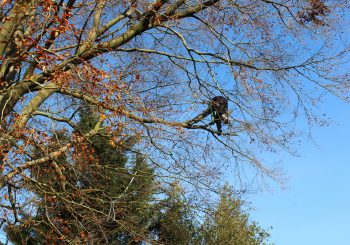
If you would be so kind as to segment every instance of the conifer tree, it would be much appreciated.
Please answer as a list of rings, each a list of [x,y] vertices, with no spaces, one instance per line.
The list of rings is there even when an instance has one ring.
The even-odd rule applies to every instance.
[[[131,137],[124,139],[122,145],[111,144],[108,134],[103,128],[99,133],[90,140],[88,144],[76,145],[71,156],[59,157],[53,160],[50,165],[32,168],[32,185],[39,183],[45,183],[39,191],[32,194],[38,199],[36,203],[36,211],[28,214],[24,221],[15,225],[6,227],[6,231],[10,241],[15,244],[49,244],[61,241],[77,243],[87,241],[94,241],[98,243],[125,244],[142,239],[147,232],[145,213],[148,209],[153,192],[154,181],[151,168],[140,154],[133,154],[129,152],[135,142]],[[99,115],[91,108],[87,107],[80,110],[78,127],[79,133],[84,134],[93,128],[98,122]],[[68,133],[54,132],[55,137],[59,137],[60,143],[64,138],[69,139]],[[34,149],[33,154],[38,155],[42,154],[41,149]],[[77,151],[81,155],[80,159],[74,156]],[[79,173],[72,169],[80,169]]]
[[[249,215],[243,208],[243,204],[241,200],[234,196],[232,190],[226,185],[222,190],[219,203],[213,212],[206,215],[206,218],[200,229],[201,230],[198,237],[197,244],[216,245],[225,245],[229,244],[236,245],[258,245],[265,244],[264,242],[268,239],[269,235],[266,231],[259,227],[257,223],[249,221]]]

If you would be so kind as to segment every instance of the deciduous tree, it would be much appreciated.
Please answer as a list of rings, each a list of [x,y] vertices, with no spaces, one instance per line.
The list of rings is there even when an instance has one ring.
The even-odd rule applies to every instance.
[[[158,183],[167,186],[177,179],[199,206],[205,191],[216,192],[224,174],[244,186],[245,171],[278,179],[276,171],[259,160],[258,153],[266,150],[275,151],[290,148],[297,133],[295,126],[296,118],[302,115],[311,124],[324,122],[313,111],[323,93],[330,93],[347,100],[348,88],[348,73],[342,71],[342,62],[348,51],[347,47],[340,47],[341,29],[348,10],[348,1],[296,0],[195,0],[116,1],[108,0],[14,0],[1,2],[0,55],[0,159],[1,163],[0,196],[1,200],[0,213],[4,223],[15,224],[31,213],[36,204],[35,194],[45,189],[47,201],[52,202],[65,196],[71,179],[83,176],[90,181],[100,173],[85,167],[96,163],[96,148],[90,147],[94,138],[102,134],[108,137],[109,145],[105,150],[121,147],[125,139],[133,139],[133,152],[140,154],[150,164]],[[226,97],[232,112],[229,126],[225,126],[221,134],[213,127],[206,108],[209,100],[218,95]],[[88,131],[79,127],[79,112],[83,103],[93,107],[98,116]],[[64,171],[68,166],[77,176],[70,176]],[[68,159],[76,164],[69,165],[60,159]],[[95,205],[91,203],[84,210],[93,210]],[[52,182],[57,185],[50,186],[49,178],[57,178]],[[106,206],[113,207],[113,197]],[[87,185],[82,180],[79,185]]]

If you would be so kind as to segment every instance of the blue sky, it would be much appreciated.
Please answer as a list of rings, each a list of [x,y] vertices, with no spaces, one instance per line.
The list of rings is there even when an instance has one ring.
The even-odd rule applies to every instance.
[[[334,121],[327,127],[313,129],[313,142],[304,141],[299,150],[300,157],[292,156],[285,152],[281,152],[275,159],[267,159],[272,161],[280,159],[280,164],[286,172],[287,182],[287,190],[282,190],[277,186],[273,186],[274,191],[258,193],[250,199],[254,209],[251,213],[251,218],[264,227],[272,226],[270,241],[278,245],[350,245],[350,239],[349,233],[350,211],[350,123],[350,105],[334,97],[329,97],[321,106],[322,111]]]

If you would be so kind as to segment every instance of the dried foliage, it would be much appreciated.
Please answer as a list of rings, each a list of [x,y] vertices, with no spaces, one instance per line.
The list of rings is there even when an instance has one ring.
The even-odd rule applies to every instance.
[[[324,1],[316,0],[310,0],[310,7],[305,10],[301,12],[299,12],[299,17],[305,22],[312,22],[316,24],[317,25],[324,25],[325,23],[321,18],[325,17],[330,11],[330,9],[322,2]]]

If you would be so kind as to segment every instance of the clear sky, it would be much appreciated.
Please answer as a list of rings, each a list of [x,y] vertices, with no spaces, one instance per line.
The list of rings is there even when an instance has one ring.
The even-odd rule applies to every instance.
[[[294,157],[285,152],[281,152],[277,158],[281,160],[280,164],[286,172],[287,182],[287,190],[281,190],[276,186],[272,192],[263,192],[253,196],[250,200],[254,209],[251,213],[251,218],[264,227],[272,226],[270,241],[278,245],[350,245],[350,143],[350,105],[333,97],[327,100],[321,107],[322,111],[331,117],[333,121],[330,126],[321,128],[314,128],[313,133],[314,142],[303,142],[299,150],[300,157]]]

